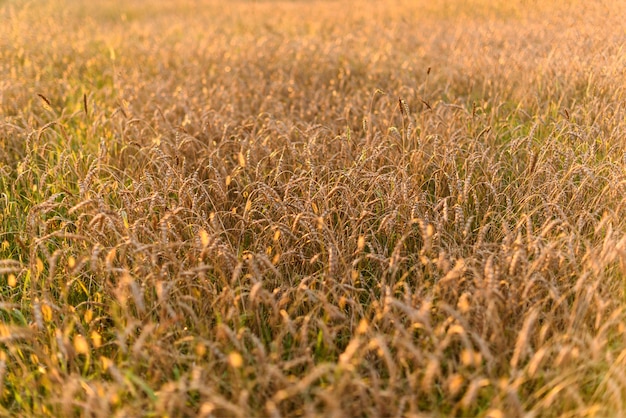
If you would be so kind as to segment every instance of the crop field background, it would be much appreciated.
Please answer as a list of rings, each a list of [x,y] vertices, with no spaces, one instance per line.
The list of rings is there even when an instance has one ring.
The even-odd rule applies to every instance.
[[[626,416],[626,27],[626,3],[602,1],[406,0],[376,1],[16,1],[0,1],[0,415],[5,416],[393,417],[398,416],[559,417]]]

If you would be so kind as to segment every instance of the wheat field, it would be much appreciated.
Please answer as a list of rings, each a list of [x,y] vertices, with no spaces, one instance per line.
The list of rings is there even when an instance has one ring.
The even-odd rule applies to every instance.
[[[601,1],[469,0],[314,1],[110,0],[0,1],[0,416],[102,417],[292,417],[617,417],[626,415],[626,99],[625,3]]]

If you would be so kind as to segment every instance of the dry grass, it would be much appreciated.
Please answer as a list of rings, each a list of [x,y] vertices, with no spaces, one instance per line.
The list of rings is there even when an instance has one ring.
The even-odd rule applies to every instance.
[[[0,318],[0,394],[2,415],[43,416],[485,416],[621,416],[626,414],[626,233],[625,56],[622,44],[624,6],[595,1],[545,2],[349,2],[171,2],[167,5],[137,0],[112,2],[10,2],[0,6],[0,210]]]

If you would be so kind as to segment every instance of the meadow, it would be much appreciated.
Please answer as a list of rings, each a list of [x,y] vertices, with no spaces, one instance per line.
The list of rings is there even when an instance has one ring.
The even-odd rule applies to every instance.
[[[626,3],[596,0],[538,1],[529,0],[251,1],[176,0],[0,1],[0,416],[396,417],[626,417],[626,50]]]

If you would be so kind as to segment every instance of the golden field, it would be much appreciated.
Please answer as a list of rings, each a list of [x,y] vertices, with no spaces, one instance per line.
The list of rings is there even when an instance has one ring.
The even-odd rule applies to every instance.
[[[626,415],[626,24],[626,4],[601,1],[322,1],[19,1],[0,3],[0,416],[200,416],[321,416],[616,417]]]

